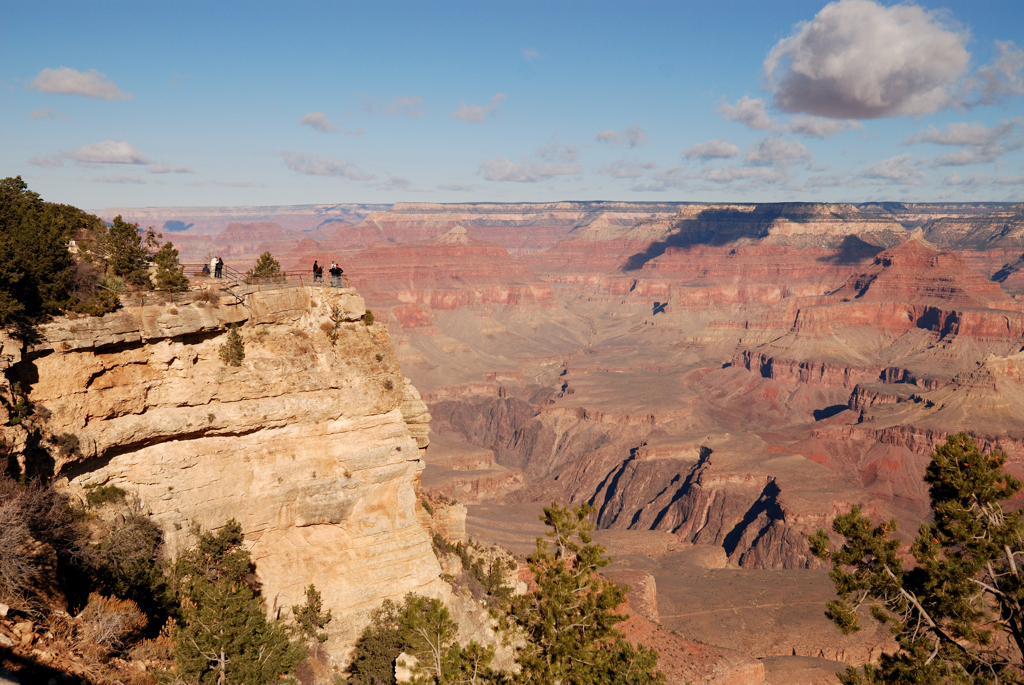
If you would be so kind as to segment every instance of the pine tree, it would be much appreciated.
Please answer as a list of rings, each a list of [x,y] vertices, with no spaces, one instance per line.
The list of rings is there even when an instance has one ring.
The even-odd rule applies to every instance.
[[[292,610],[299,633],[308,639],[314,639],[321,644],[328,639],[327,633],[320,632],[332,619],[330,609],[324,614],[322,610],[322,599],[320,594],[312,583],[305,590],[306,601],[305,605],[293,605]]]
[[[177,292],[186,290],[189,285],[189,279],[184,273],[179,261],[179,252],[169,240],[160,249],[155,255],[153,260],[157,266],[156,277],[156,288]]]
[[[238,327],[234,324],[229,324],[228,329],[226,342],[221,345],[219,349],[219,356],[224,363],[236,367],[240,366],[245,356],[244,345],[241,336],[238,332]]]
[[[248,271],[247,275],[254,278],[269,278],[278,275],[281,271],[280,263],[275,259],[269,251],[265,251],[258,258],[256,263],[253,268]]]
[[[1020,511],[1005,512],[1003,505],[1020,491],[1023,483],[1002,472],[1007,456],[999,450],[983,455],[967,433],[956,433],[935,449],[925,475],[935,521],[922,525],[910,551],[917,566],[905,569],[894,520],[875,526],[855,505],[850,513],[835,518],[832,528],[845,541],[840,549],[833,548],[826,532],[821,529],[809,538],[813,555],[833,562],[831,576],[840,598],[827,604],[827,615],[845,635],[860,629],[857,607],[870,602],[873,617],[889,625],[900,646],[898,653],[881,656],[878,666],[850,669],[840,679],[848,685],[867,683],[1024,683],[1024,582],[1015,556],[1024,552],[1024,520]]]
[[[121,278],[131,285],[152,288],[147,266],[148,254],[143,246],[138,224],[125,222],[119,214],[114,219],[111,226],[107,229],[103,244],[108,265],[112,274]]]
[[[586,502],[572,510],[553,503],[540,518],[552,529],[546,535],[554,541],[554,550],[549,550],[548,542],[538,537],[536,550],[527,560],[535,576],[538,589],[517,599],[513,606],[513,615],[529,641],[517,659],[523,670],[516,682],[540,685],[555,682],[565,685],[588,685],[600,683],[643,684],[664,682],[664,675],[656,670],[657,652],[643,647],[635,650],[613,627],[626,618],[613,612],[625,599],[626,589],[597,575],[597,571],[610,563],[603,546],[593,543],[590,535],[593,525],[589,520],[594,508]]]
[[[288,628],[279,621],[268,621],[256,587],[250,555],[242,546],[241,526],[232,519],[218,534],[202,533],[197,544],[180,558],[175,567],[175,578],[181,603],[181,618],[172,632],[177,676],[194,685],[270,685],[281,682],[281,678],[291,673],[305,655],[305,646],[290,640]]]

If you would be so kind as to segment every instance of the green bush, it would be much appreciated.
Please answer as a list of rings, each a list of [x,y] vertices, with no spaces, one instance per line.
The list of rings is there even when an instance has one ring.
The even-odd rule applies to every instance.
[[[80,455],[80,443],[79,439],[75,434],[69,433],[61,433],[50,437],[49,442],[53,445],[58,448],[62,455],[67,456],[76,456]]]
[[[124,501],[127,495],[126,491],[113,484],[108,485],[86,485],[86,495],[87,501],[90,506],[99,507],[106,504]]]
[[[366,326],[371,326],[374,322],[374,316],[371,310],[367,309],[364,315],[363,320]]]
[[[228,327],[227,340],[219,347],[219,355],[221,359],[225,364],[236,367],[240,366],[245,356],[244,344],[240,335],[236,324],[230,324]]]

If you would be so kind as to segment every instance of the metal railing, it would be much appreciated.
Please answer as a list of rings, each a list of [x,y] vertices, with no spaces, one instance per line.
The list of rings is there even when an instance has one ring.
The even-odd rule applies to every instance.
[[[333,283],[329,274],[325,274],[322,280],[315,279],[311,270],[299,270],[281,271],[274,275],[266,277],[255,277],[240,272],[226,265],[223,267],[221,279],[217,279],[210,274],[203,271],[204,267],[209,271],[209,265],[201,263],[183,264],[185,274],[191,278],[206,277],[215,282],[222,282],[226,288],[248,288],[247,292],[259,292],[265,290],[273,290],[291,287],[318,286],[327,287],[351,287],[348,277],[343,273],[338,280],[337,284]]]

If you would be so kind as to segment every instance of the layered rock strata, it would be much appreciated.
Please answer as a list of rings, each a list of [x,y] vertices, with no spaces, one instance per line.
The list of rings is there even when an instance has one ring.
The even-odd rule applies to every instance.
[[[41,338],[7,374],[23,384],[47,435],[74,434],[80,447],[66,454],[53,451],[52,474],[79,496],[90,486],[112,483],[138,498],[164,532],[167,551],[173,556],[193,542],[196,528],[212,531],[233,517],[241,523],[270,612],[301,604],[305,587],[315,583],[335,618],[328,627],[330,650],[340,657],[357,636],[367,612],[385,598],[397,599],[408,592],[437,593],[439,568],[425,528],[418,519],[417,491],[428,415],[415,389],[403,379],[385,326],[363,324],[364,302],[354,290],[293,288],[219,301],[125,309],[101,318],[60,319],[41,328]],[[224,364],[219,355],[228,323],[239,323],[246,354],[239,367]]]

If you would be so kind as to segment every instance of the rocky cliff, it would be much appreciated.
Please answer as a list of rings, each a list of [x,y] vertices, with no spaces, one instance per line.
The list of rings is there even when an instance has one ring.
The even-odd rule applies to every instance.
[[[46,446],[47,436],[71,434],[78,440],[76,449],[36,451],[37,458],[25,468],[46,472],[79,496],[90,486],[111,483],[136,496],[163,530],[169,554],[175,555],[194,540],[195,527],[214,530],[233,517],[241,523],[271,612],[301,603],[305,587],[313,582],[334,614],[328,646],[336,656],[344,653],[358,634],[366,612],[385,598],[399,598],[411,590],[432,595],[439,590],[439,567],[420,519],[417,492],[430,415],[416,391],[404,380],[385,326],[363,324],[364,300],[352,289],[293,288],[244,296],[130,307],[100,318],[62,318],[40,328],[40,338],[20,355],[8,354],[8,340],[0,351],[9,365],[7,376],[26,390]],[[227,324],[239,324],[246,353],[240,367],[226,365],[219,356]],[[20,425],[2,429],[8,442],[32,442],[34,436]]]

